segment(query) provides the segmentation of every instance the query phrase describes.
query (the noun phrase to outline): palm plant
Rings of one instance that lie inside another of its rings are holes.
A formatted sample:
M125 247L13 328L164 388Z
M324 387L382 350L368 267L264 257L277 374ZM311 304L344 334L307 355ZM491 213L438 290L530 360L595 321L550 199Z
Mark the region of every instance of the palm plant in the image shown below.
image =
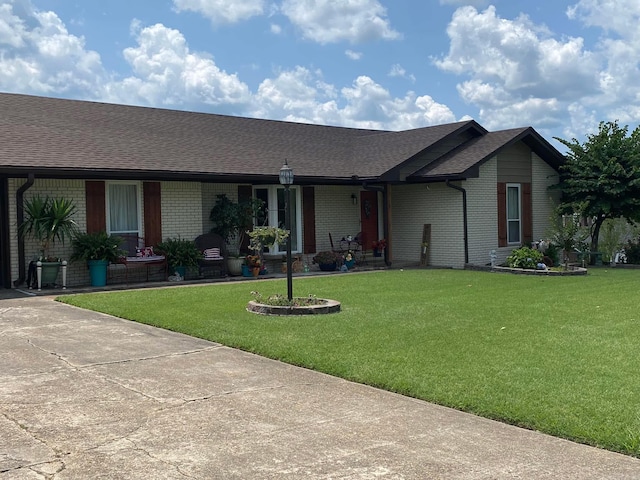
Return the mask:
M48 258L48 248L57 241L61 241L64 245L65 240L73 238L77 231L78 227L73 217L77 209L73 201L62 197L58 198L44 197L36 195L24 203L25 219L18 229L20 237L32 237L39 242L44 259Z

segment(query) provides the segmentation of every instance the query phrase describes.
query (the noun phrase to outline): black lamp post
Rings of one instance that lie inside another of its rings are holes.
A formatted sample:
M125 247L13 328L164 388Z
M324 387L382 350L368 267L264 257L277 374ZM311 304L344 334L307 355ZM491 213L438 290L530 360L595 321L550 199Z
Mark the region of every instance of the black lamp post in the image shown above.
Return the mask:
M288 300L291 301L293 297L292 278L292 270L291 233L291 223L290 192L290 186L293 182L294 177L293 170L288 165L286 160L279 172L279 183L284 186L285 192L285 228L289 233L286 243L287 282L287 288Z

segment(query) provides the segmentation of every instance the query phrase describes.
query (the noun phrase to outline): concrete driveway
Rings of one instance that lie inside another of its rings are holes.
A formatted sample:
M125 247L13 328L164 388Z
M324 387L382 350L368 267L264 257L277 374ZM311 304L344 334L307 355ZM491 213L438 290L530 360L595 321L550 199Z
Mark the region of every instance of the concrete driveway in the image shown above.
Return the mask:
M59 304L50 297L0 299L0 479L255 479L278 478L330 479L640 479L640 460L536 433L263 358L206 341Z

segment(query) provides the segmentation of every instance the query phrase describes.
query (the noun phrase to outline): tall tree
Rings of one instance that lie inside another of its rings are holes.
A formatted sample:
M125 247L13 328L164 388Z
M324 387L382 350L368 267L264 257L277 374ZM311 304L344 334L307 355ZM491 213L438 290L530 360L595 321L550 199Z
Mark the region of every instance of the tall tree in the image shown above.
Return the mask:
M591 228L591 251L598 251L598 239L601 226L606 219L623 217L630 221L640 221L640 126L628 136L628 126L620 127L617 122L600 122L598 133L589 135L583 144L574 138L570 141L555 137L570 150L565 154L566 162L561 168L561 178L559 187L562 191L561 209L566 213L578 213L593 220Z

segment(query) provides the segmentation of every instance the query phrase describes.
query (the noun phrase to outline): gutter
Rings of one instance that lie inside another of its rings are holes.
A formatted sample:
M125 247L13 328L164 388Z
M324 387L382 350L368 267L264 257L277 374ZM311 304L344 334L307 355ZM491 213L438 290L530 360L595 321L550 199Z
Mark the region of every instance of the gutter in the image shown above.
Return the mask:
M16 192L16 210L17 226L19 227L24 221L24 193L34 184L35 178L34 173L29 173L27 180ZM24 238L20 235L18 235L18 259L19 275L18 279L13 282L15 288L23 284L25 280L25 251Z
M463 233L464 241L465 261L465 265L469 263L469 255L468 232L468 222L467 199L467 193L465 189L456 185L451 184L449 179L446 182L446 186L453 189L460 191L462 193L463 207Z

